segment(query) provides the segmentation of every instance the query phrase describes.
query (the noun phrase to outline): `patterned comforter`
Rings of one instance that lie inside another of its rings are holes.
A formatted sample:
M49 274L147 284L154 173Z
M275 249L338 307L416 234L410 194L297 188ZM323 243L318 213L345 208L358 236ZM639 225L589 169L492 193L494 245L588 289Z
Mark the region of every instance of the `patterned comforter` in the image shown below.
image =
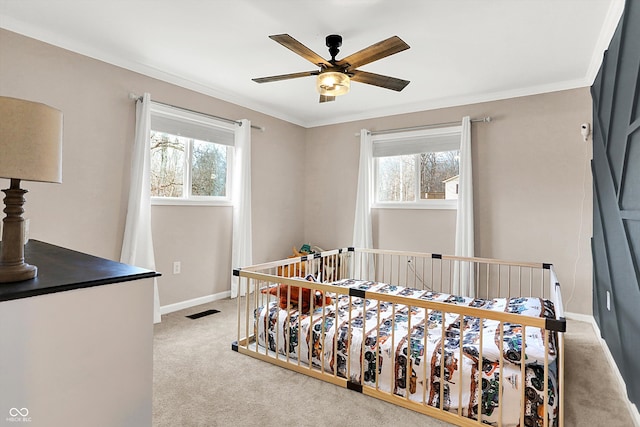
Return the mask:
M519 425L520 409L524 404L526 426L542 425L544 390L544 329L525 327L524 403L522 389L521 349L523 340L523 326L503 322L503 364L500 370L500 322L485 319L481 329L479 318L464 316L462 334L460 315L415 307L353 297L340 295L337 306L333 304L306 314L280 309L275 301L255 311L258 344L271 350L280 354L324 370L354 382L406 397L417 402L439 407L441 395L444 409L457 413L459 407L463 416L476 419L481 411L483 423L497 425L501 410L503 426ZM553 302L536 298L475 299L378 283L347 279L333 285L408 297L416 299L442 302L539 317L554 317ZM554 425L557 412L556 337L551 334L548 351L549 369L548 393L550 425ZM503 376L502 403L499 398L499 377ZM479 357L482 335L482 362ZM481 394L477 389L480 375Z

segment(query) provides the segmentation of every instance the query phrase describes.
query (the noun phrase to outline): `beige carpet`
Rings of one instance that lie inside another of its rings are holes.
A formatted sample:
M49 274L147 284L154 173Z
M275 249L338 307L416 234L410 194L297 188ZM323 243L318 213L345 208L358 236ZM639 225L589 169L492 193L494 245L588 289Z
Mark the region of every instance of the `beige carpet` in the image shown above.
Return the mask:
M155 326L154 351L154 370L153 425L157 427L226 426L378 426L450 426L448 424L409 410L245 356L230 350L237 333L236 301L222 300L162 316L162 323ZM633 426L625 401L606 361L604 353L589 323L569 321L566 337L566 426L591 426L628 427ZM193 320L184 316L208 309L218 309L219 313Z

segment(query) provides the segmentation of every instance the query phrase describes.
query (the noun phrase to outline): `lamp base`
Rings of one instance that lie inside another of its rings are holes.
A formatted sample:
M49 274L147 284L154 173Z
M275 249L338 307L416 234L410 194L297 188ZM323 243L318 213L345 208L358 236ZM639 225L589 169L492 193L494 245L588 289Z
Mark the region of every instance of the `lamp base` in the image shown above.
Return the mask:
M0 283L4 283L15 282L33 279L37 276L37 267L26 263L15 265L4 265L0 264Z
M11 179L9 189L1 190L7 195L4 199L6 216L3 220L2 241L0 244L0 283L5 283L22 281L32 279L37 276L37 267L24 262L24 220L22 217L24 201L24 195L27 191L20 188L20 179Z

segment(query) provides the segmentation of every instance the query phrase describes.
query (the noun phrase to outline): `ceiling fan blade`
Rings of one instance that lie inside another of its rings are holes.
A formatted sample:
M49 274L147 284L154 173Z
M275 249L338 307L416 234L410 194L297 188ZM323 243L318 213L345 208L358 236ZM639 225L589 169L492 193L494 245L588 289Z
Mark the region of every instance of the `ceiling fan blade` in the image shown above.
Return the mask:
M397 36L394 36L370 46L344 58L336 62L336 65L343 67L347 66L351 69L354 69L358 67L386 57L410 48L410 46Z
M273 40L279 43L310 62L316 65L321 66L330 67L331 65L329 62L298 41L294 38L287 34L282 34L278 35L274 35L268 36Z
M309 71L305 72L301 72L266 77L256 78L251 79L258 83L264 83L276 81L285 80L303 77L318 75L320 71Z
M335 101L335 96L320 95L319 102L321 103Z
M351 80L358 82L377 86L396 91L401 91L411 82L409 81L388 76L357 70L353 70Z

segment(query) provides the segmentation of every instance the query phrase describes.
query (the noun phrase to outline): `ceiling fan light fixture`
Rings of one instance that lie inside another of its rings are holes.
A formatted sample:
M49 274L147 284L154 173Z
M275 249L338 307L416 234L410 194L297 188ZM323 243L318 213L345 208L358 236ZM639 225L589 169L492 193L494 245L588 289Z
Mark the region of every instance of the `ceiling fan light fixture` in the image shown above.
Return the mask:
M347 74L340 72L328 71L318 75L316 85L319 94L327 96L339 96L348 93L350 88L350 79Z

